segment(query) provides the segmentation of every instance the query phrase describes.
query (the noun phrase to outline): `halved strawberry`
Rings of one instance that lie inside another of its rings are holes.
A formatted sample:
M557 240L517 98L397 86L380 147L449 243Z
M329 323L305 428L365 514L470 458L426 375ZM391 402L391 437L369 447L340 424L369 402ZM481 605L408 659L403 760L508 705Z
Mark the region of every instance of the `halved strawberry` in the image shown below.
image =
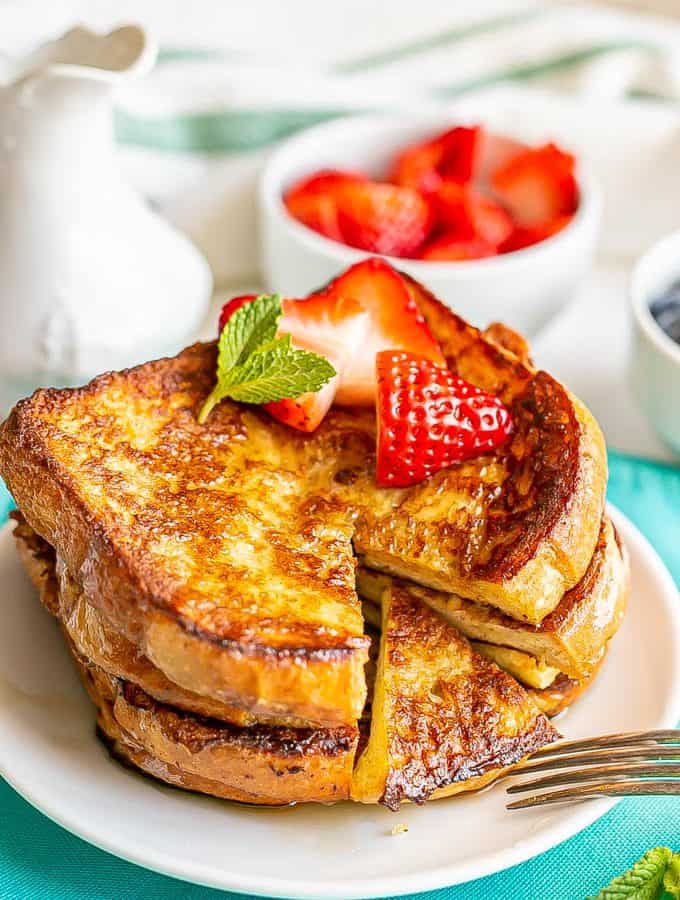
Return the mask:
M420 260L434 262L472 260L496 256L498 252L497 246L479 237L470 237L462 238L455 233L445 233L425 246L420 256Z
M552 143L542 147L528 150L511 160L492 174L491 181L495 193L508 209L518 225L529 228L540 225L564 215L574 214L578 204L578 188L574 173L575 160L573 156L562 151Z
M438 226L453 234L457 234L461 239L470 238L477 238L496 246L502 243L510 236L514 227L511 217L500 205L469 185L462 185L454 181L445 180L431 200L437 215Z
M398 156L394 163L389 180L397 184L427 193L437 191L443 179L449 179L464 183L470 181L473 176L476 154L483 130L479 126L467 127L460 126L453 128L426 141L409 147Z
M445 365L442 352L398 272L384 260L371 258L354 265L329 284L322 292L323 296L355 298L369 314L369 326L361 344L355 345L355 353L344 370L336 396L336 403L347 405L369 405L374 402L376 390L375 371L375 357L378 352L388 349L404 349L424 357L439 365Z
M343 242L343 237L339 226L335 193L339 187L348 183L361 183L367 178L360 173L346 172L335 170L322 170L298 182L284 194L284 202L290 214L299 221L326 237Z
M532 227L517 226L512 233L499 249L503 253L513 252L533 245L552 237L568 225L573 219L573 215L562 215L543 224Z
M370 316L357 301L351 298L320 295L313 295L304 300L283 299L282 304L283 312L277 331L279 335L290 334L293 346L323 356L330 361L338 374L316 393L308 393L298 397L269 403L264 406L272 416L296 429L307 432L314 431L323 419L334 401L337 388L348 363L368 332ZM220 316L220 331L238 308L253 300L254 296L237 297L225 305Z
M497 397L480 390L444 368L411 353L385 350L376 356L376 370L378 386L377 409L378 430L376 476L379 486L404 487L421 482L438 471L459 461L493 451L507 439L513 429L510 412Z
M431 210L428 204L418 192L409 188L368 181L360 182L355 181L341 186L335 194L336 198L339 229L346 244L369 252L392 256L407 257L413 255L426 239L432 226Z

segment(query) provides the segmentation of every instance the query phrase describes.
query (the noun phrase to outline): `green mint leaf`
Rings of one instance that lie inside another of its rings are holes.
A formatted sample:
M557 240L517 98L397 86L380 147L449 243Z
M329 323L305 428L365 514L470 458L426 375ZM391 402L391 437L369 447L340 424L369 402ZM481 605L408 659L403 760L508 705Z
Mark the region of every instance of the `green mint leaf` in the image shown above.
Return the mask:
M667 867L663 880L663 887L665 892L664 896L665 900L680 900L680 853L675 853Z
M218 358L218 383L233 368L242 363L254 352L265 343L275 338L278 322L282 314L281 300L278 295L262 295L238 309L226 324L220 336Z
M198 414L199 423L204 423L215 406L228 397L236 401L259 404L289 398L296 398L308 392L316 392L333 378L336 373L332 365L324 358L313 353L293 348L291 334L277 335L277 326L282 313L281 301L277 295L264 295L240 308L227 323L220 337L218 350L217 383Z
M292 349L292 338L290 334L285 334L262 344L255 352L260 353L268 352L275 349L286 353Z
M610 885L599 892L592 900L656 900L660 897L666 872L673 855L671 849L660 847L649 851L626 872L612 881Z
M309 392L316 392L333 378L336 373L333 367L325 358L306 351L276 347L253 354L243 365L231 371L226 391L228 396L237 401L258 404L290 398L295 398Z

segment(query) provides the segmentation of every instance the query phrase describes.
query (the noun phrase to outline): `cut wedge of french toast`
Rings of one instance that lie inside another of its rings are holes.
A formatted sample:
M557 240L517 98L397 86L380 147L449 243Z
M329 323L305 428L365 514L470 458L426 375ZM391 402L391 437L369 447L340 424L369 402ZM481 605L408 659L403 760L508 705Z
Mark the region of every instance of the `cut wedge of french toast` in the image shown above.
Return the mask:
M609 641L619 628L625 612L630 588L630 578L627 554L609 518L602 518L596 549L586 572L577 585L565 594L555 610L538 625L519 622L486 605L467 600L458 595L438 592L409 583L412 593L439 613L471 640L518 651L532 657L542 665L576 680L587 679L602 659ZM359 593L373 602L378 602L388 576L361 567L356 575Z
M358 802L381 803L395 810L405 801L422 802L480 788L536 749L559 738L559 733L537 709L525 690L511 677L472 649L469 642L454 628L415 597L401 584L395 581L384 589L382 600L382 634L372 706L370 738L356 765L352 785L352 798Z
M412 281L406 282L454 372L497 395L512 409L514 437L500 452L455 466L410 489L380 489L375 484L375 415L371 409L332 409L316 433L306 436L272 420L260 409L223 401L204 426L197 423L197 412L213 385L216 347L196 344L175 357L99 377L80 389L42 390L17 405L0 431L0 470L30 526L53 547L84 597L174 685L258 717L290 718L331 727L357 721L366 697L364 670L368 646L355 587L355 550L369 565L500 608L513 617L538 623L582 577L594 551L603 504L606 463L601 434L589 414L564 388L458 318Z

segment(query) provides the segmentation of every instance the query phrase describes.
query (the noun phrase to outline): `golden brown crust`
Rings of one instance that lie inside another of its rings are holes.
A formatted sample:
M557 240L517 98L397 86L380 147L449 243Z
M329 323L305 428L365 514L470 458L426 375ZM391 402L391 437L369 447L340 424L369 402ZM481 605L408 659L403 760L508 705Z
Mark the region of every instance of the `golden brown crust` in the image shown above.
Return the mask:
M540 747L560 737L557 732L531 702L525 690L497 666L473 651L468 641L451 626L399 585L392 585L383 596L383 627L369 743L356 766L351 796L362 802L381 802L393 810L405 801L421 803L429 799L477 788Z
M356 729L310 730L257 726L241 728L191 715L157 703L138 687L118 680L75 656L84 683L97 708L99 729L106 737L115 755L156 778L177 786L231 800L264 805L284 805L300 802L332 803L348 798L351 775L358 734Z
M17 523L14 536L20 557L46 608L59 619L70 641L78 655L116 677L137 685L157 701L206 717L242 726L248 726L260 723L298 727L314 727L323 723L253 714L240 708L182 688L172 682L140 652L137 647L115 629L97 607L87 601L82 591L63 565L60 566L53 549L31 529L19 513L12 513Z
M555 610L538 625L519 622L488 606L472 602L459 596L437 592L411 584L408 589L442 615L469 638L523 651L552 666L576 680L587 679L602 659L609 641L618 630L623 619L630 590L630 577L627 554L622 544L618 541L611 521L605 515L602 519L595 551L586 572L577 585L565 594ZM357 582L360 593L376 600L387 577L360 568Z
M482 333L485 338L511 354L515 357L524 365L533 368L533 362L531 358L529 345L526 339L520 334L503 323L497 322L493 322L486 327Z

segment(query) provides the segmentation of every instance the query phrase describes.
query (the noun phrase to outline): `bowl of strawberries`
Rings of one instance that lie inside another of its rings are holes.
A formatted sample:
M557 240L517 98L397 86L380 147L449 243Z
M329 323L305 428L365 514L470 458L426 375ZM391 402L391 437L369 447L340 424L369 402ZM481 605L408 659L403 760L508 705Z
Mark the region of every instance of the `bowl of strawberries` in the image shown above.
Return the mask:
M551 141L531 146L510 136L493 133L480 124L419 117L365 116L341 119L310 129L284 143L266 163L259 184L260 231L264 273L268 285L293 296L305 295L366 255L379 255L428 286L457 312L482 326L499 319L526 333L535 333L568 300L591 264L596 244L601 204L599 188L575 156Z

